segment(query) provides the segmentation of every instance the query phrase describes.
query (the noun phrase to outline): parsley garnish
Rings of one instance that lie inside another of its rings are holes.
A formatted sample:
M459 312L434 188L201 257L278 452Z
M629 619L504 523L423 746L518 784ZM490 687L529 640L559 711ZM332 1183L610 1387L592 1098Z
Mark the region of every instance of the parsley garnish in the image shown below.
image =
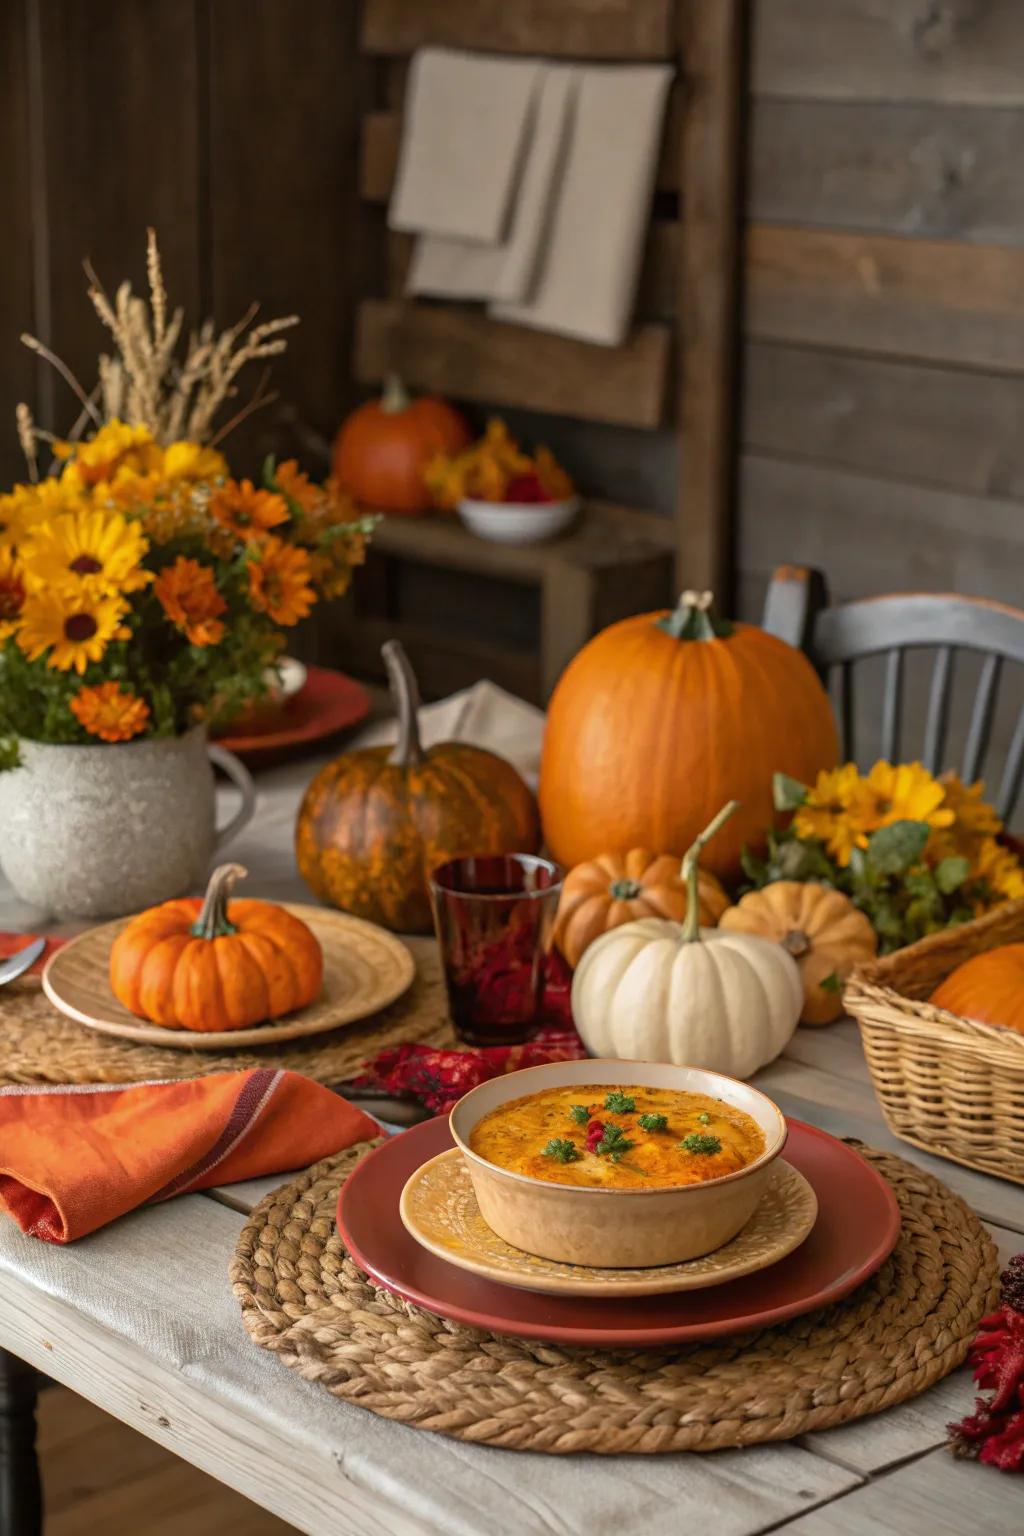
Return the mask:
M638 1118L637 1122L640 1128L653 1132L665 1131L668 1126L668 1120L666 1115L661 1113L643 1113Z
M691 1153L712 1155L718 1153L721 1149L721 1141L714 1135L691 1132L679 1144L680 1148Z
M590 1115L588 1107L584 1105L575 1104L570 1106L569 1112L572 1119L578 1124L584 1125L588 1122Z
M569 1139L554 1138L549 1140L543 1151L543 1155L554 1158L563 1163L567 1163L580 1159L580 1153L574 1142Z
M706 1125L711 1123L711 1118L710 1114L706 1112L702 1112L697 1117L698 1123Z
M601 1141L597 1142L593 1149L597 1154L610 1156L613 1161L617 1162L629 1151L635 1146L635 1142L625 1137L622 1127L615 1125L606 1125Z
M607 1095L604 1104L604 1108L614 1113L628 1114L635 1110L635 1099L625 1094L620 1090L613 1090Z

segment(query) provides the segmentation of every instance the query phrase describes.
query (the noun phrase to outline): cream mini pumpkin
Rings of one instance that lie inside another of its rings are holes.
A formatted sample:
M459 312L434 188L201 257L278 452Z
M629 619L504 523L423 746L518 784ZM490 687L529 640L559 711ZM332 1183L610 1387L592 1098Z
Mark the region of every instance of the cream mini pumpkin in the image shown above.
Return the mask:
M594 941L582 956L572 987L572 1014L585 1045L596 1056L690 1064L744 1079L775 1058L793 1035L803 1003L803 990L796 962L782 947L762 937L699 927L698 873L700 851L736 807L731 801L698 837L685 856L683 868L690 898L684 923L649 917L617 927Z
M797 962L804 994L801 1023L817 1025L833 1022L842 1011L842 984L855 966L875 957L878 939L871 923L846 895L816 882L777 881L744 896L720 918L722 929L734 933L756 934L780 944Z

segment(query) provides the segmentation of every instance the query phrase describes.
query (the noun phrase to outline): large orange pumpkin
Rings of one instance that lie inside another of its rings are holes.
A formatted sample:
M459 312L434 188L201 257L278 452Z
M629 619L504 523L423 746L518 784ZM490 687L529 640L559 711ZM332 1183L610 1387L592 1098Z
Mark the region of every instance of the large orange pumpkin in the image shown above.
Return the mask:
M634 848L625 853L602 854L573 868L563 880L553 939L567 961L574 969L591 943L605 931L648 916L683 922L688 908L687 884L682 877L680 859L670 855L655 855L643 848ZM700 926L715 926L729 906L729 898L713 875L699 867L697 873Z
M471 435L466 421L452 406L435 397L410 398L397 378L392 376L379 400L370 401L355 410L344 422L334 443L333 472L340 485L361 503L369 507L397 513L417 513L427 510L431 502L424 483L424 468L436 454L457 455L468 445Z
M539 825L534 796L515 768L498 755L464 742L446 742L423 749L417 723L418 690L411 666L400 644L392 640L382 647L399 724L397 746L365 749L344 754L318 772L304 796L296 825L296 854L300 872L317 896L358 916L402 932L428 932L433 927L427 882L430 871L458 855L534 852L539 845Z
M1004 1027L1024 1034L1024 942L999 946L975 955L955 969L931 995L930 1002L962 1017L983 1023Z
M213 871L204 900L186 898L168 901L134 917L113 942L110 959L110 983L115 996L130 1011L165 1027L205 1032L242 1029L306 1006L318 996L322 983L322 956L319 941L304 922L277 905L252 899L228 900L233 884L247 872L233 863Z
M760 849L775 818L771 779L777 770L805 783L838 761L838 739L829 699L806 656L755 626L722 622L713 615L710 594L684 593L676 610L624 619L598 634L573 659L557 684L548 711L540 780L540 803L545 839L557 861L572 866L608 850L642 845L681 857L724 801L736 798L741 807L715 841L706 862L712 873L727 881L737 875L743 844Z

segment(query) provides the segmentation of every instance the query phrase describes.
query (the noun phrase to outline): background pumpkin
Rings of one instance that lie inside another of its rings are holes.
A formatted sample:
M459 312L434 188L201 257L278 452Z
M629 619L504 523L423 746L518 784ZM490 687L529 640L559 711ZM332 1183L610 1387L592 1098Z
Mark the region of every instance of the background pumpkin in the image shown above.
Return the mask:
M778 881L745 895L720 918L724 931L757 934L779 944L796 960L805 997L800 1022L814 1025L832 1022L842 1011L841 985L856 965L869 960L877 953L877 935L869 920L844 893L814 882Z
M645 848L635 848L625 853L606 853L576 866L565 878L556 918L555 942L570 965L575 967L590 943L606 931L644 917L660 917L682 922L688 905L686 885L681 876L680 860L672 855L655 855ZM699 920L702 926L716 926L730 900L714 876L698 868Z
M380 398L358 407L341 426L333 449L333 472L340 485L365 506L393 512L414 513L425 511L431 503L422 475L427 463L437 454L454 455L462 451L472 438L467 423L456 409L437 397L410 398L397 377L390 377Z
M162 1026L204 1032L246 1028L306 1006L318 996L322 983L322 954L318 940L305 923L277 905L252 899L227 900L236 881L247 874L242 865L228 864L213 871L204 900L186 898L165 902L134 917L113 942L110 960L110 983L115 996L129 1010Z
M402 932L430 932L432 921L427 882L431 870L460 855L534 852L540 842L535 798L513 765L495 754L463 742L445 742L423 750L417 725L418 691L413 671L399 642L390 641L382 648L399 725L397 746L371 748L344 754L319 772L305 793L296 824L296 853L300 873L318 897L363 918Z
M931 995L930 1002L959 1016L987 1024L1001 1026L1024 1034L1024 942L1000 946L973 956L954 970Z
M772 774L779 770L806 784L838 760L838 738L829 700L807 657L756 627L719 621L710 610L710 594L684 593L675 611L630 617L601 632L578 653L559 680L548 709L540 781L540 804L546 841L558 862L571 867L608 849L643 845L681 856L725 799L735 796L741 807L707 856L706 867L727 882L739 873L741 847L762 848L774 817Z
M690 907L684 924L651 917L617 927L594 941L585 952L574 975L571 998L574 1021L587 1048L596 1056L672 1062L715 1070L745 1078L780 1054L794 1031L802 1004L802 988L796 964L783 948L758 936L699 927L698 862L701 849L737 807L735 801L723 808L687 851L685 862Z

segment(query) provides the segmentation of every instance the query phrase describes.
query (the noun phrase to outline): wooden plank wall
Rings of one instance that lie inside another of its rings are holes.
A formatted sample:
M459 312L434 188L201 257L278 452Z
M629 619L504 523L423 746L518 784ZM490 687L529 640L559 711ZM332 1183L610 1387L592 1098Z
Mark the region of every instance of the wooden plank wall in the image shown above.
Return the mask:
M0 9L0 153L5 169L5 238L0 250L0 479L4 484L23 472L13 430L13 403L27 397L45 425L66 429L77 408L64 386L17 345L20 331L35 330L90 384L104 336L86 297L81 261L86 255L111 289L123 277L144 281L146 224L157 227L172 301L184 304L192 321L210 312L220 324L231 323L257 298L265 317L297 310L306 314L274 376L289 411L252 418L231 441L234 461L251 472L266 451L289 452L315 436L329 436L353 398L351 355L355 298L373 261L373 223L355 218L359 120L364 84L356 43L356 6L334 0L302 0L254 5L242 0L52 0L8 0Z
M822 565L839 597L915 588L982 594L1024 606L1024 186L1018 170L1024 135L1024 11L1019 0L932 0L752 0L752 48L746 132L747 159L744 340L737 558L742 607L756 618L771 567L782 561Z

